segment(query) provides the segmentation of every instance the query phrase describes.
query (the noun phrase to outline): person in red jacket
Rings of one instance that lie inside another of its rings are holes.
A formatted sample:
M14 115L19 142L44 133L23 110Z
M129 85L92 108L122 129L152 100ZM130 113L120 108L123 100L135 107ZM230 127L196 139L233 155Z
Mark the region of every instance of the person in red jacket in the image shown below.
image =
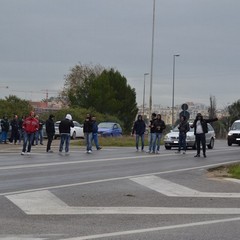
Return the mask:
M21 155L24 155L26 151L26 147L27 149L27 154L30 154L31 150L32 143L34 135L35 132L38 131L39 126L39 122L38 121L35 117L34 115L35 115L33 111L32 111L29 116L30 117L25 118L25 119L22 126L23 130L23 147Z

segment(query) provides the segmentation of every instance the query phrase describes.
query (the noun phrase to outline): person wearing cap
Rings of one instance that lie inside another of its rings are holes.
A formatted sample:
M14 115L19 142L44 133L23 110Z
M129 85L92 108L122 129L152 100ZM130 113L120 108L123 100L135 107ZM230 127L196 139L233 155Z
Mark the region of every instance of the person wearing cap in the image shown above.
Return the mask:
M64 143L65 145L65 153L68 154L69 152L70 137L71 127L75 127L74 126L72 119L72 116L69 114L67 114L65 118L65 119L62 120L59 125L59 132L61 137L60 142L59 150L60 154L63 150Z
M24 155L27 148L27 154L30 154L34 135L36 131L37 131L39 127L39 123L37 119L35 118L35 114L32 110L30 114L24 121L22 127L24 132L23 141L23 147L21 155Z
M191 126L193 129L194 127L194 132L196 140L197 148L197 154L193 157L200 157L200 147L202 143L202 149L204 158L206 158L206 139L205 135L208 131L208 128L207 123L213 122L218 120L218 118L210 119L203 119L203 117L201 113L198 113L196 116L196 118Z
M53 118L54 118L54 115L50 114L48 119L47 120L45 124L46 128L47 140L48 138L46 152L50 153L54 152L51 150L51 146L53 139L53 138L55 134L55 126Z

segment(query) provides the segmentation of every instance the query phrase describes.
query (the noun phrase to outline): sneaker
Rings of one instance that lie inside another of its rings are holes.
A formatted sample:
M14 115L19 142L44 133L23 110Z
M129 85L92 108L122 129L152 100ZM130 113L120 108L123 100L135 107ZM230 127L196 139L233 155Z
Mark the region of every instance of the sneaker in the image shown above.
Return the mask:
M25 155L25 152L21 152L21 155Z
M206 158L206 154L203 154L204 158Z
M185 152L184 150L182 154L186 154L186 150Z
M157 151L154 153L159 154L160 154L160 151Z
M27 152L27 155L30 155L30 152Z
M53 153L53 151L52 150L48 150L47 153Z
M90 150L88 150L87 153L90 154L93 152Z
M200 154L198 154L193 157L200 157Z
M146 153L150 153L150 150L147 150Z
M97 150L101 150L103 148L99 147L98 146Z
M177 153L181 153L181 151L177 150L179 151L174 152Z

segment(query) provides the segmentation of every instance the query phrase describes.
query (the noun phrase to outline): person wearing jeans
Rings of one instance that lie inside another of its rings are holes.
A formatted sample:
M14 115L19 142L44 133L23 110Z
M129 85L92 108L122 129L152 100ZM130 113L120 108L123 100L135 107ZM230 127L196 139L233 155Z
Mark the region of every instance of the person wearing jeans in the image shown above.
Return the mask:
M139 138L141 141L141 151L144 151L144 135L146 127L145 123L142 118L142 115L138 115L137 119L134 123L134 125L132 131L132 135L136 134L135 142L136 140L136 151L139 151Z
M187 133L189 130L189 123L187 121L186 116L181 116L180 118L180 122L178 126L179 132L179 144L177 153L180 153L182 148L183 150L183 154L187 153L186 152L187 147L186 144L186 139Z
M148 149L147 153L155 153L156 145L156 123L155 125L156 119L156 113L152 113L152 114L149 127L150 128L149 143L149 151Z
M91 142L93 141L95 145L97 150L99 150L102 148L99 146L98 137L98 125L96 121L96 117L94 116L92 116L92 137Z
M86 118L84 122L83 130L86 144L86 153L92 153L92 141L93 125L92 119L90 115L91 114L87 114Z
M65 152L68 156L69 152L70 136L71 131L71 127L74 127L74 125L72 120L72 116L69 114L67 114L65 118L65 119L62 120L59 125L59 131L61 139L60 140L59 153L62 153L64 144L65 144Z
M156 146L157 148L155 153L159 153L160 151L160 143L162 135L163 130L166 128L165 122L161 119L161 114L157 114L157 117L155 122L156 134Z

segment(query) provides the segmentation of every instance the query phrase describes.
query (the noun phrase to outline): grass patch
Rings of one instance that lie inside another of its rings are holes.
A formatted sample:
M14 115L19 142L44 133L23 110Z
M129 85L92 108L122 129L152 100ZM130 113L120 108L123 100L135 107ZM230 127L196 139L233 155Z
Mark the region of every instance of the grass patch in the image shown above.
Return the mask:
M235 164L230 166L229 165L228 172L231 176L232 177L238 179L240 179L240 164Z

